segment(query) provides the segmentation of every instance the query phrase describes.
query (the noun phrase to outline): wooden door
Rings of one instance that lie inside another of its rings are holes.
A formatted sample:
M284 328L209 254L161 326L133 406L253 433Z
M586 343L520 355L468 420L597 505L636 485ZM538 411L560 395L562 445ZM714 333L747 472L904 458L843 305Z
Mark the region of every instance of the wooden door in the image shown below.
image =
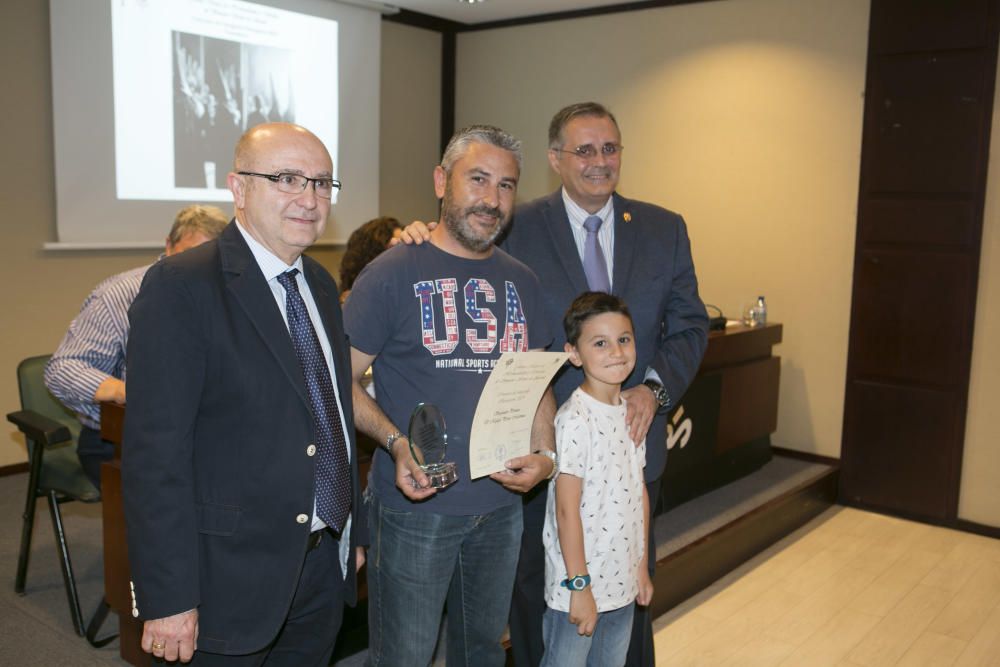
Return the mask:
M957 513L985 189L997 56L997 0L872 0L857 231L842 453L841 501L940 523L955 522Z

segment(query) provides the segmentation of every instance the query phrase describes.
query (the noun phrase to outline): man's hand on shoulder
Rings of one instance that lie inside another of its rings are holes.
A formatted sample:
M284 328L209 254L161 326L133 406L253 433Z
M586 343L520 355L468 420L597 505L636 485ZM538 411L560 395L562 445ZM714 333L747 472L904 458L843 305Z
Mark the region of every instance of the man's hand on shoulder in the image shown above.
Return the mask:
M141 643L142 650L169 662L180 661L185 663L190 661L197 647L198 625L198 612L196 608L182 613L163 618L145 621Z
M621 396L626 400L626 422L629 429L629 435L633 442L637 446L644 442L651 423L659 407L656 398L651 389L642 383L629 389L621 391Z
M529 491L540 482L548 477L552 471L554 463L549 457L541 454L531 454L513 458L505 463L506 470L491 474L490 478L496 481L509 490L522 493Z
M437 227L438 222L434 221L426 223L419 221L413 221L402 230L399 237L391 240L389 245L392 246L402 243L408 245L414 244L419 245L426 241L430 240L432 231Z

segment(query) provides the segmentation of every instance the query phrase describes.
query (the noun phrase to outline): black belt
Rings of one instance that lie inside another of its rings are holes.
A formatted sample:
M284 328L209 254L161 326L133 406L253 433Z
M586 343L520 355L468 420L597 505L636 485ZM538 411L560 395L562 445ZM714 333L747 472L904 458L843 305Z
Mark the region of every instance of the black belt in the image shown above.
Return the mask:
M324 528L310 533L307 544L307 553L317 548L323 540L324 536L328 536L335 539L338 536L328 527Z

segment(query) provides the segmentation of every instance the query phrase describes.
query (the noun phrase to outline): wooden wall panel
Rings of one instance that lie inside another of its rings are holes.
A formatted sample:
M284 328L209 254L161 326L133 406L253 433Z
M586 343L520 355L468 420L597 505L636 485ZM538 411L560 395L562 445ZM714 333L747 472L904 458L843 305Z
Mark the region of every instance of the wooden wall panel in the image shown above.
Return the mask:
M979 176L985 167L980 161L984 136L988 136L989 128L983 121L989 119L983 108L992 108L992 95L984 89L983 74L996 60L988 61L982 50L969 51L895 54L879 57L870 63L867 92L870 114L866 119L862 151L865 155L862 177L869 192L926 192L973 193L979 187Z
M955 296L965 294L974 287L975 279L970 260L965 254L937 254L924 252L876 251L868 250L863 252L855 273L855 299L852 327L866 335L856 337L853 352L853 375L862 378L892 378L898 381L955 387L969 379L962 369L967 362L969 329L964 323L967 316L965 302Z
M956 522L963 445L997 55L998 0L872 0L847 379L842 454L841 501L946 524Z
M868 444L854 454L851 466L845 467L841 474L842 486L850 490L848 501L928 517L945 518L950 510L947 495L939 492L943 473L950 471L952 457L944 444L950 442L956 419L957 401L952 392L856 381L850 387L847 410L853 416L845 425L845 438Z

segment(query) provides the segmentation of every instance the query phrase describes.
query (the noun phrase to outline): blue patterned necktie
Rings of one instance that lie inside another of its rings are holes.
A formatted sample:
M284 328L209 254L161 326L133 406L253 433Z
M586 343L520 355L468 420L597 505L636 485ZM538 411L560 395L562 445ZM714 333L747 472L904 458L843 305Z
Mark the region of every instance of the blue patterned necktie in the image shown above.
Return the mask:
M603 220L598 216L594 215L587 217L583 224L587 233L584 250L583 265L588 284L590 290L611 293L611 288L606 261L598 236Z
M299 270L293 269L276 277L286 291L286 307L289 331L304 377L311 405L315 429L317 453L316 472L316 510L320 519L336 532L341 532L351 506L351 483L346 441L341 416L327 363L295 278Z

